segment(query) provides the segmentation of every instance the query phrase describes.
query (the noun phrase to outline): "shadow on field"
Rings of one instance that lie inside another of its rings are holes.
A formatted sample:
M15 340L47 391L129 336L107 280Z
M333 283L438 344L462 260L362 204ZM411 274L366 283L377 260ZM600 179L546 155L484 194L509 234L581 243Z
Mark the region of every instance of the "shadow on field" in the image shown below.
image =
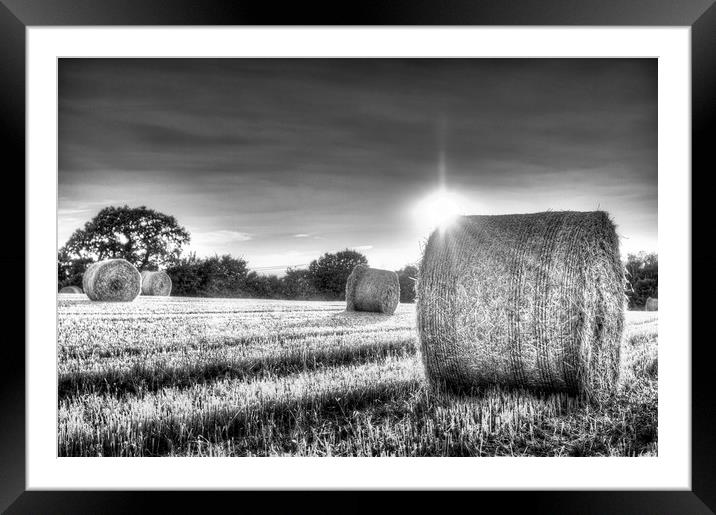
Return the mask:
M323 331L329 330L338 332L343 331L352 331L358 328L364 329L377 326L384 330L415 330L414 324L394 315L389 315L381 313L352 311L344 311L328 313L322 316L318 316L311 319L311 325ZM284 321L281 326L288 330L307 327L305 317L294 321Z
M354 311L344 311L346 310L331 314L330 318L334 321L350 323L359 323L364 324L367 322L365 321L379 323L392 322L396 320L397 315L392 315L376 312Z
M114 368L102 369L75 371L61 374L58 380L58 394L60 398L87 393L136 394L149 391L154 392L166 387L185 388L219 379L244 379L280 376L330 367L362 364L381 361L388 357L408 357L417 353L414 337L389 341L382 341L354 346L338 346L307 350L303 348L282 350L272 354L234 357L226 353L216 353L208 357L194 354L179 355L177 360L164 360L140 361L127 368Z
M252 333L240 336L228 334L220 334L209 337L199 338L195 341L185 341L171 342L160 345L153 346L149 349L140 343L130 344L123 342L119 345L110 345L102 344L94 346L72 347L61 347L59 355L60 360L93 359L100 359L139 356L146 356L148 352L159 353L181 352L187 350L196 350L200 349L204 351L235 347L254 348L266 345L290 345L310 338L331 337L344 337L359 334L364 337L397 333L410 329L409 327L377 327L373 328L341 326L307 329L298 332L289 330L300 327L305 329L305 324L286 325L287 331Z
M261 399L254 403L239 407L223 407L202 412L160 419L152 418L140 420L132 420L130 426L123 426L121 431L109 425L85 435L86 439L74 438L59 441L58 456L154 456L165 455L179 450L198 438L214 443L230 439L240 439L244 448L242 454L254 454L263 447L267 451L266 445L270 439L272 448L289 449L297 442L291 430L314 421L339 427L350 414L374 407L378 410L385 409L385 405L400 406L400 400L422 390L422 381L417 379L404 379L383 383L379 382L359 389L349 388L338 388L289 399Z
M391 376L391 366L378 366L379 371L368 373L352 366L416 354L415 337L357 345L274 350L275 354L231 357L230 353L174 355L174 363L155 361L121 371L61 375L60 421L58 431L59 456L209 456L266 456L285 455L308 456L656 456L658 452L658 348L656 331L649 330L630 335L624 347L624 381L617 394L602 406L591 405L564 394L541 394L491 387L471 395L454 395L430 389L420 374ZM161 391L154 397L142 393L168 386L190 386L227 377L271 379L298 373L296 377L269 381L269 387L246 385L248 394L227 399L218 387L208 400L182 389ZM339 366L325 374L303 381L300 372ZM87 392L109 392L108 396L95 397ZM416 364L413 357L406 365L408 371Z
M481 395L460 397L431 393L419 377L369 383L359 388L341 386L288 398L259 398L239 407L224 405L210 409L169 412L160 418L153 410L134 412L130 418L116 420L111 417L100 417L98 421L83 420L94 428L88 431L67 431L59 443L59 456L118 456L207 455L212 453L235 456L301 455L306 456L582 456L637 455L656 452L656 407L655 390L646 397L636 392L625 392L600 412L565 395L534 396L528 393L491 388Z

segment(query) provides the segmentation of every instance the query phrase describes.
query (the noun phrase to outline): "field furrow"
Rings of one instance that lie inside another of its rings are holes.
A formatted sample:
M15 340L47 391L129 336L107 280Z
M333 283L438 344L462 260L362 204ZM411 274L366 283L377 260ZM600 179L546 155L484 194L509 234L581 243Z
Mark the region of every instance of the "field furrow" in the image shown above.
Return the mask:
M564 395L546 395L492 388L466 397L434 392L424 379L415 324L414 305L400 305L395 316L345 312L343 303L263 301L232 299L162 299L141 297L131 304L96 303L61 295L58 328L58 455L63 456L258 456L287 455L318 456L483 456L504 455L559 456L635 456L656 454L658 328L655 314L629 314L627 335L622 355L622 386L618 395L604 406L595 407Z
M160 352L116 355L110 358L102 359L95 356L61 361L58 374L58 387L60 398L82 391L108 391L116 394L129 393L139 393L145 390L155 391L166 386L189 386L197 382L205 382L220 378L246 379L257 376L282 375L334 366L365 363L384 359L390 356L408 356L416 353L416 340L413 334L403 331L400 335L384 334L369 334L364 337L337 338L328 342L313 338L294 341L291 345L263 346L255 347L211 344L205 346L201 344L191 345L169 352L165 349Z

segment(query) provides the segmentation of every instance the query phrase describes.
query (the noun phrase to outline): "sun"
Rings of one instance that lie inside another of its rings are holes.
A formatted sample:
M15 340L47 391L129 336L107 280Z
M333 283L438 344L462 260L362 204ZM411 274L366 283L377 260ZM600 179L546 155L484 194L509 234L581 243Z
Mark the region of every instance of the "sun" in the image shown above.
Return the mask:
M454 222L455 219L462 214L462 198L456 193L441 188L419 201L414 210L414 215L419 225L431 231L437 228L444 229Z

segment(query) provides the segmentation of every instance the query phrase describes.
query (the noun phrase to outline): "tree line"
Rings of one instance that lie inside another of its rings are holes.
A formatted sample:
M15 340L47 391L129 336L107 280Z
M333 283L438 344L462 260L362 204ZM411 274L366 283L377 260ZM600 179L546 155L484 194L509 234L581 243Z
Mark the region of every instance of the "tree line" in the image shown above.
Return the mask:
M82 285L82 276L88 265L96 261L111 258L124 258L142 271L163 268L172 279L172 295L183 296L318 300L344 300L347 277L357 264L369 264L366 256L356 251L347 249L334 253L326 253L311 262L308 269L288 268L284 276L263 275L251 270L245 259L228 254L209 257L197 257L195 253L182 257L182 247L191 240L188 231L179 225L175 218L144 207L134 208L124 207L105 207L82 228L75 231L64 246L58 252L58 288L71 285ZM415 297L414 283L418 272L417 267L410 265L397 271L401 288L401 302L413 302Z
M635 309L643 309L646 303L647 297L658 298L658 257L656 253L650 253L642 252L637 254L629 254L625 265L628 284L627 292L626 292L630 308Z
M172 294L180 296L207 297L222 297L306 300L345 300L345 286L348 276L357 264L368 264L367 258L357 251L346 249L335 253L326 253L311 262L308 269L288 268L284 276L260 274L249 269L247 261L229 254L200 258L192 254L166 269L173 282ZM413 302L415 297L414 280L417 276L417 267L407 266L397 272L401 282L401 302Z
M249 269L248 263L244 258L227 255L200 258L193 254L182 256L182 248L191 241L189 232L173 217L145 207L132 208L124 207L106 207L81 228L76 230L58 252L58 288L72 285L81 286L83 274L89 264L106 258L124 258L142 271L163 268L171 277L173 284L172 294L180 296L219 297L243 297L277 299L326 300L344 300L346 278L357 264L369 264L366 256L356 251L347 249L334 253L326 253L311 262L308 269L289 268L284 276L263 275ZM658 258L657 253L628 254L625 265L628 284L626 293L630 309L642 309L648 297L658 298ZM397 271L401 290L401 302L413 302L415 297L415 280L418 274L417 266L409 265Z

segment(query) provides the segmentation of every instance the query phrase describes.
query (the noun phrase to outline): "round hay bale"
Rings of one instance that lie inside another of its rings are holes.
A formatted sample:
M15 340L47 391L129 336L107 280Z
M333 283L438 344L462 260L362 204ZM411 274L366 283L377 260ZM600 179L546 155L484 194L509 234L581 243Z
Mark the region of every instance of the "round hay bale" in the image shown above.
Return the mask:
M429 382L461 390L495 385L598 396L612 393L618 382L622 336L625 317L625 277L619 254L619 244L614 225L605 211L590 212L551 212L517 215L460 217L451 227L433 232L425 248L417 286L417 320L423 361Z
M172 283L171 279L167 273L163 271L143 271L141 274L142 281L141 286L141 291L142 295L155 296L169 296L172 288Z
M139 295L141 284L141 275L133 265L124 259L109 259L92 264L88 267L83 276L83 288L88 297L92 300L103 301L132 301Z
M346 311L357 311L380 312L386 314L393 314L399 302L400 290L398 275L392 271L370 268L364 265L357 265L348 277L346 285Z
M648 297L645 304L645 310L648 311L658 311L658 300L659 299L655 298Z
M59 290L59 293L66 294L81 294L83 293L82 289L76 286L66 286Z

